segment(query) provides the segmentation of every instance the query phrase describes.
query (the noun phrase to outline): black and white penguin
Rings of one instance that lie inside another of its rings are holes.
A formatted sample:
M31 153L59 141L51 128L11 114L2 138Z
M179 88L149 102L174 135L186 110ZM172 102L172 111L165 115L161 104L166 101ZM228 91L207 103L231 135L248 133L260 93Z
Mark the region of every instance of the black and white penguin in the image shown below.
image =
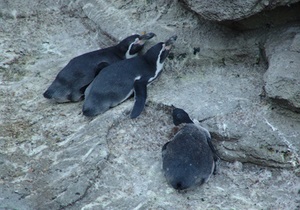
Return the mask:
M139 116L142 111L143 111L147 96L147 85L151 83L161 73L165 60L167 57L177 36L172 36L167 41L159 43L149 49L144 55L115 63L103 69L85 91L85 100L83 106L83 114L86 116L94 116L105 112L111 107L115 106L122 102L131 96L134 91L135 101L130 117L135 118Z
M205 128L201 127L197 120L191 120L188 114L182 109L175 108L173 111L173 121L176 126L184 123L183 127L177 132L173 139L165 144L162 149L163 171L168 183L176 190L184 190L191 187L208 181L212 173L215 173L216 169L216 163L219 159L215 149L211 141L210 133Z
M139 51L143 48L145 42L156 35L153 33L146 33L148 34L140 35L136 34L128 37L123 40L118 44L114 46L86 53L72 59L58 74L55 79L47 90L43 94L44 98L51 99L59 103L68 102L75 102L80 100L83 98L83 94L86 88L93 80L102 69L107 66L118 61L130 58L135 57Z

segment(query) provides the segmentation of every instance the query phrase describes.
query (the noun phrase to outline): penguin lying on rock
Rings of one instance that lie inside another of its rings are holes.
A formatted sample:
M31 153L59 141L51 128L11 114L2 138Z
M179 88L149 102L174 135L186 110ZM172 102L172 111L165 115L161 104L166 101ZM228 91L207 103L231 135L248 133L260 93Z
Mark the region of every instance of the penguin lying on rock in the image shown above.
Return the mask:
M147 96L147 85L157 78L157 77L161 72L165 61L171 49L173 44L177 38L177 36L172 36L167 41L159 43L149 49L144 55L118 62L111 65L103 69L85 91L85 100L83 106L83 114L86 116L95 116L105 112L111 107L113 107L121 103L131 96L134 91L135 101L130 117L135 118L139 116L142 111L143 111Z
M192 121L187 113L181 109L175 108L173 111L173 121L176 126L185 123L185 124L177 133L173 138L173 139L165 144L162 149L163 171L168 183L177 190L183 190L198 184L202 184L208 181L212 173L216 173L216 163L219 159L212 143L210 133L205 128L201 127L197 120Z
M118 61L130 58L135 57L139 51L143 48L145 42L156 35L153 33L147 33L143 35L138 35L138 34L127 37L118 44L114 46L98 50L83 54L72 59L58 74L53 82L47 90L43 94L44 98L51 99L59 103L68 102L75 102L80 100L83 98L83 94L86 88L93 80L102 69L107 66Z

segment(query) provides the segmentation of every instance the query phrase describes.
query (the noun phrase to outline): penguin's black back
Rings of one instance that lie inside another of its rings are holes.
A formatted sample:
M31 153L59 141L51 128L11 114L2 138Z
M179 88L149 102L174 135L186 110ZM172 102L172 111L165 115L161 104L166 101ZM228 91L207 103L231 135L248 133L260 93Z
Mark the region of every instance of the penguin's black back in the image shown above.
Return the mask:
M134 80L136 76L141 76L145 79L147 79L153 76L154 76L156 69L156 63L160 52L162 48L162 43L158 43L149 49L144 55L124 60L114 63L111 65L105 68L101 72L101 76L98 78L102 77L106 80L115 80L116 76L120 78L131 78Z
M62 77L66 79L67 81L74 82L75 77L76 78L81 78L82 76L86 76L95 77L97 73L97 66L102 63L107 63L107 65L118 61L122 59L115 53L116 48L112 47L108 48L102 49L86 53L76 57L70 60L70 62L61 70L57 76L57 78Z
M151 77L155 73L151 73L152 70L150 65L141 57L134 57L134 58L123 60L106 67L99 73L91 84L85 92L85 96L84 109L88 109L97 110L97 104L108 103L110 104L110 108L118 104L127 98L132 94L135 78L138 78L142 76L146 79ZM96 110L92 112L97 112Z
M87 116L93 116L102 113L124 101L135 91L135 99L134 114L131 116L139 115L144 106L145 100L147 96L147 85L157 77L162 69L162 65L161 63L157 69L157 62L162 46L161 44L157 44L148 50L144 55L120 61L106 67L96 76L94 80L85 91L85 100L83 106L83 114Z
M145 78L143 79L147 79L151 77L155 74L156 67L157 66L152 63L148 62L145 55L141 56L140 56L129 59L123 60L112 64L103 69L100 73L95 79L95 83L97 83L97 88L107 88L112 86L116 86L115 84L123 85L120 87L124 87L125 83L130 85L132 88L135 78L140 77L138 76Z
M160 52L162 48L163 43L161 42L157 44L150 48L143 56L145 60L148 60L146 61L152 64L150 65L156 65L156 62Z
M214 162L213 153L209 146L207 142L207 137L205 133L197 128L197 126L193 124L187 124L176 134L174 138L163 147L163 168L166 177L168 181L175 189L182 190L190 187L198 183L202 184L204 182L208 180L214 168Z

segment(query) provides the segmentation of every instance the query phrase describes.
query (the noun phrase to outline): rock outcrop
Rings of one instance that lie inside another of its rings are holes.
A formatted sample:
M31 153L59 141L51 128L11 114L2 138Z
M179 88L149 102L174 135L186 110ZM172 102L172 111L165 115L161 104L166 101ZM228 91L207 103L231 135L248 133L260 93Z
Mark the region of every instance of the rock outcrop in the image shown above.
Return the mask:
M271 98L275 103L282 105L287 108L295 111L300 113L300 27L293 27L286 30L280 30L276 33L272 34L268 39L265 48L265 53L268 60L268 69L264 76L265 85L265 89L267 97Z
M236 21L247 18L265 10L270 10L275 8L279 6L284 6L288 5L289 6L294 3L299 2L299 0L249 0L245 1L241 0L231 1L226 1L218 0L214 1L190 0L180 0L186 7L200 15L202 17L208 20L221 22L224 21Z
M216 22L220 24L225 25L235 30L243 31L248 30L268 28L300 21L300 4L298 0L286 1L269 1L267 0L263 1L259 0L241 1L204 1L184 0L180 0L181 4L186 8L191 11L195 12L200 18Z

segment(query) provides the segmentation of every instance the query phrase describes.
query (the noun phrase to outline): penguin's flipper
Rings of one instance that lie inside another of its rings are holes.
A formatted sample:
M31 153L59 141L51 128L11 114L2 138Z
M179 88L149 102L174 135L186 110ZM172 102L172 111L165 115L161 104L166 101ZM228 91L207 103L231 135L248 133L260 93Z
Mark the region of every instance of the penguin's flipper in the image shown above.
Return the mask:
M164 158L168 152L167 150L167 146L170 142L170 141L166 143L163 145L161 152L162 150L162 157Z
M220 158L213 144L212 143L211 138L207 138L207 142L212 152L213 152L215 162L216 161L220 159Z
M134 106L133 108L130 116L132 119L138 117L143 110L144 108L147 96L147 87L148 81L139 80L135 80L134 85L134 91L135 101Z
M162 148L162 152L163 151L167 149L167 145L171 142L170 141L166 143L165 143Z
M213 173L215 175L217 171L217 163L220 159L220 158L214 146L211 141L211 138L208 138L207 141L208 144L213 153L214 163L215 161Z
M95 78L97 76L102 69L110 65L108 64L110 63L104 62L99 63L95 68L94 70L95 74Z
M99 74L102 69L110 65L108 64L110 63L104 62L102 62L98 64L94 69L94 73L95 73L94 77L95 77ZM91 82L87 84L80 88L79 92L82 94L84 94L86 89L87 89L87 88L91 83Z

